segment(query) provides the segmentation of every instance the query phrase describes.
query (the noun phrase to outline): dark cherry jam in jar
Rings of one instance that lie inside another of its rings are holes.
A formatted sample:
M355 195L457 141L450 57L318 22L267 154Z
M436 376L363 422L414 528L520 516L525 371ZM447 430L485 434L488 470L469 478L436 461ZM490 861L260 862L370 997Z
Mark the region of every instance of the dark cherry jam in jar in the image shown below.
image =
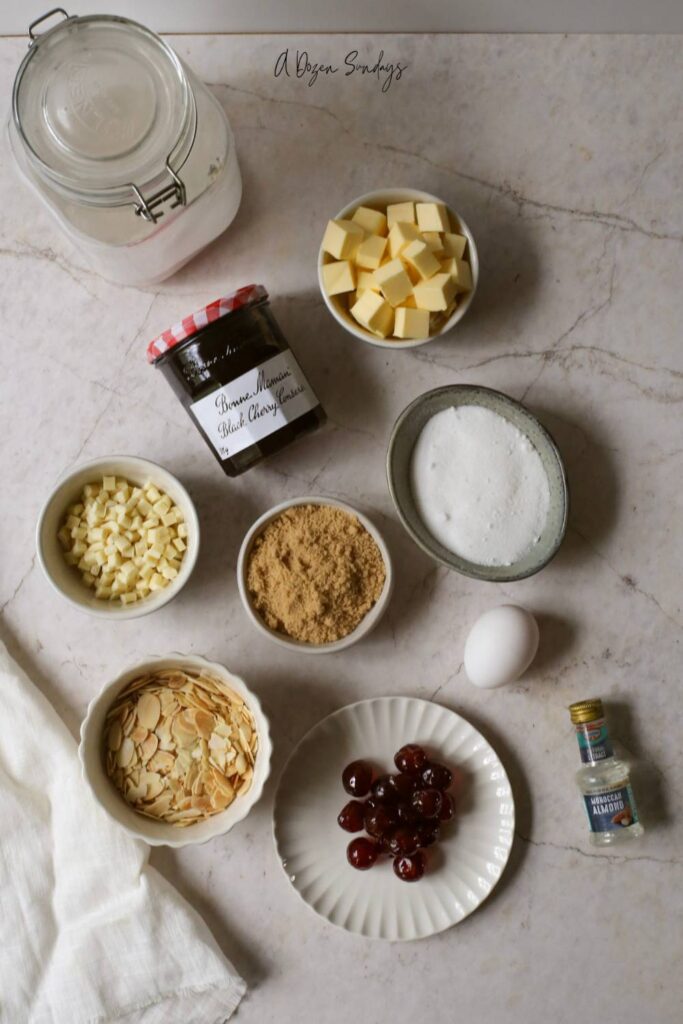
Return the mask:
M150 343L147 352L148 360L162 371L227 475L237 476L265 458L278 452L300 436L315 429L325 421L325 414L270 310L267 291L260 285L251 285L219 299L172 327Z

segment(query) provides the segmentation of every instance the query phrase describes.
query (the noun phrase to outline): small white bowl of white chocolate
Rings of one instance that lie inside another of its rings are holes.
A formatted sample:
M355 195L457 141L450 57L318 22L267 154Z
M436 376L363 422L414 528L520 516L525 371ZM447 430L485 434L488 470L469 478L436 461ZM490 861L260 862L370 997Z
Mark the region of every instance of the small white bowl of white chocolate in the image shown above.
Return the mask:
M162 607L178 594L193 572L199 549L199 521L191 497L178 479L158 464L134 456L113 456L89 461L63 476L44 504L37 526L36 539L38 561L50 584L67 601L89 614L121 619L138 618Z
M339 324L360 340L385 348L410 348L422 345L450 331L463 317L471 305L477 287L479 268L477 250L472 234L462 217L433 195L413 189L391 189L371 192L354 199L327 224L319 252L318 267L319 285L326 305Z

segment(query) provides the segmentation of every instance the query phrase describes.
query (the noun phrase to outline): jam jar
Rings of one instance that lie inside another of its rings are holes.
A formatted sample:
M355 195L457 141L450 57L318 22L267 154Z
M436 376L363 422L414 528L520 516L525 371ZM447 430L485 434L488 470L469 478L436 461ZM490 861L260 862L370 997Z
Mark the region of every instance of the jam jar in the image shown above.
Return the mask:
M315 429L325 421L325 413L292 352L270 309L267 291L262 285L249 285L218 299L164 332L150 343L147 350L147 361L160 368L227 475L237 476L265 458L278 452L300 436Z

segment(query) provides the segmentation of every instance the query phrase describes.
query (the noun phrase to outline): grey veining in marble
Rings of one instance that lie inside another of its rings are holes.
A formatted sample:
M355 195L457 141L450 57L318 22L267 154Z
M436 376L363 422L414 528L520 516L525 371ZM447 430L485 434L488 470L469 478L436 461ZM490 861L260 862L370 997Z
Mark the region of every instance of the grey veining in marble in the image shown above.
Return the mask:
M580 1017L629 1024L674 1024L681 1019L681 912L683 908L683 779L680 711L683 244L683 49L679 38L521 36L175 37L174 44L227 108L235 132L245 184L243 205L232 228L174 278L152 290L120 289L95 276L13 175L4 146L0 155L0 291L2 306L2 629L13 650L76 730L89 699L112 674L144 655L178 649L205 654L234 668L260 694L273 720L276 772L259 807L231 836L200 848L154 854L153 861L195 902L251 985L238 1019L257 1023L466 1021L568 1024ZM331 928L299 903L275 860L269 824L276 773L304 730L332 709L363 696L395 693L432 697L462 712L494 742L510 773L518 808L518 835L508 870L492 898L464 924L437 938L399 948L364 942ZM384 478L385 442L398 412L420 392L451 382L483 383L524 401L553 433L566 459L573 499L569 530L559 556L539 576L506 587L474 582L434 565L415 547L396 521ZM177 600L153 617L114 625L82 616L52 594L34 561L33 530L43 496L64 469L81 459L120 450L163 462L192 488L203 524L204 547L193 579ZM351 198L372 188L406 184L438 194L463 213L478 240L482 269L477 301L457 332L424 348L395 354L360 345L334 325L316 292L315 257L325 219ZM224 477L166 383L144 360L146 340L208 300L255 279L268 285L275 311L329 414L330 428L234 482ZM400 571L393 603L378 630L363 644L330 659L289 657L251 631L240 607L234 577L237 549L248 524L271 504L305 492L340 495L370 512L385 532ZM579 761L565 706L595 693L606 698L615 739L630 758L647 833L640 843L610 853L590 848L573 775ZM538 614L542 639L538 660L519 684L501 691L477 692L462 675L462 650L468 627L485 608L506 601L522 602ZM410 66L386 93L367 76L273 77L274 60L286 46L308 50L311 61L341 64L351 48L373 63L379 51ZM25 42L1 40L0 77L6 99Z

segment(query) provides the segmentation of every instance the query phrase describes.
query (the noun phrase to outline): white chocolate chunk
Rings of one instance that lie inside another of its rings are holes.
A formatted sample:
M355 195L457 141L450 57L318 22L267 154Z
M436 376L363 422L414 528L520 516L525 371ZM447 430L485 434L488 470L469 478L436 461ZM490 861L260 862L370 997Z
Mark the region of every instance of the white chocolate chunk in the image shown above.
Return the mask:
M156 590L165 587L178 576L187 543L179 531L187 538L187 529L181 512L173 504L171 498L149 483L143 488L112 476L105 476L100 484L87 484L82 489L81 500L70 505L57 535L67 564L79 569L84 586L95 589L96 599L129 605L150 594L150 580L156 576ZM154 569L163 560L162 571Z

